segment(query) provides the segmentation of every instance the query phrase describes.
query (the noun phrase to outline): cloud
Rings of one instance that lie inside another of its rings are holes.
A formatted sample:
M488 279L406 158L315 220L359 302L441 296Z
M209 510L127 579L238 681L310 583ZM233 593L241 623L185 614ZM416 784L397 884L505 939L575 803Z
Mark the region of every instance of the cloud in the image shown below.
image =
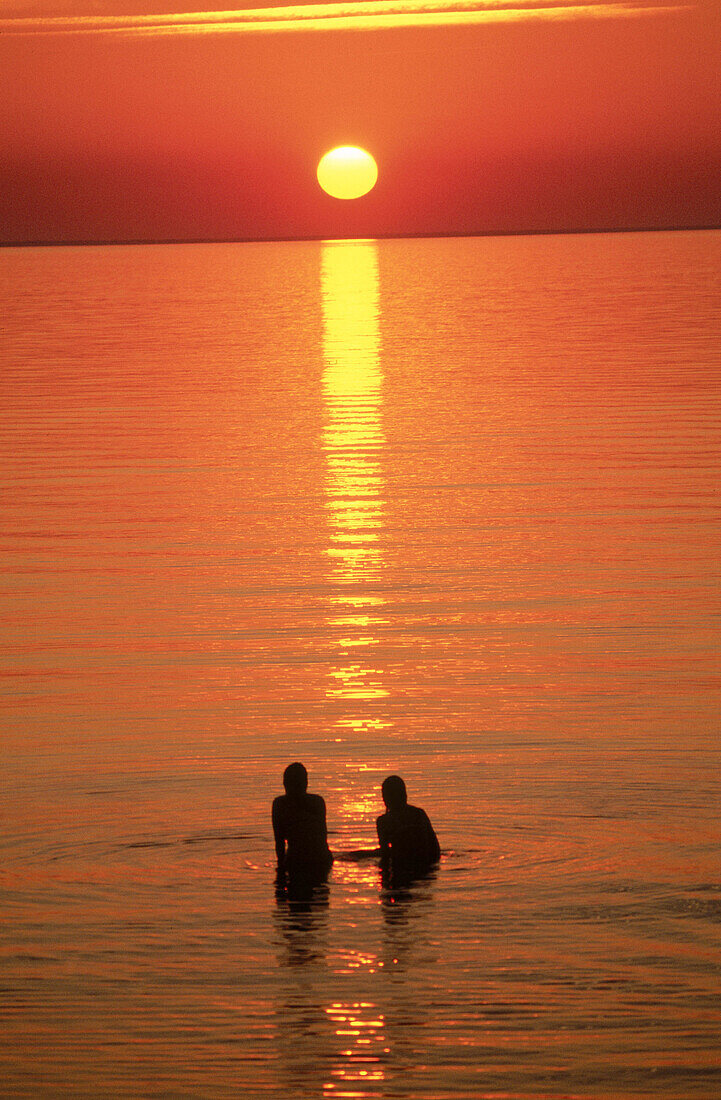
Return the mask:
M660 0L590 0L580 4L573 0L358 0L347 2L342 2L228 10L134 15L80 15L48 17L38 16L0 19L0 35L154 35L266 33L336 30L366 30L405 27L485 24L522 21L639 18L689 10L697 5Z

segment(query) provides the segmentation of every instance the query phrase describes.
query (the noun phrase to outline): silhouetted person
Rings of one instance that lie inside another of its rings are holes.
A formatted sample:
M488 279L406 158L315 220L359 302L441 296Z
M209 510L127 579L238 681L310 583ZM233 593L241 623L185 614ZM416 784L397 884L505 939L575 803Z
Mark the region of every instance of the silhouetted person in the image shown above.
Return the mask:
M382 785L382 794L387 812L377 818L377 825L382 869L391 886L410 882L414 878L427 872L440 859L440 848L436 834L425 811L408 803L405 783L401 777L393 775L386 778Z
M321 796L307 793L308 775L303 763L291 763L285 770L283 780L286 794L276 797L272 807L272 815L279 885L287 875L289 893L299 895L325 880L334 858L328 848L325 801Z

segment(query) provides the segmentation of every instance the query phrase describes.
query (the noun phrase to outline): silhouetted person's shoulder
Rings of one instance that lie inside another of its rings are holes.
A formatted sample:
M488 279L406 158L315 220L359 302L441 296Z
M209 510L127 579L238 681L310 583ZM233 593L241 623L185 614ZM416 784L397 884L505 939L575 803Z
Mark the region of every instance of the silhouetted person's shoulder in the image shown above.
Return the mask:
M321 795L305 792L300 799L292 797L286 794L277 796L273 801L272 812L274 816L281 816L294 815L302 805L303 812L312 816L317 815L325 817L326 809L325 801Z

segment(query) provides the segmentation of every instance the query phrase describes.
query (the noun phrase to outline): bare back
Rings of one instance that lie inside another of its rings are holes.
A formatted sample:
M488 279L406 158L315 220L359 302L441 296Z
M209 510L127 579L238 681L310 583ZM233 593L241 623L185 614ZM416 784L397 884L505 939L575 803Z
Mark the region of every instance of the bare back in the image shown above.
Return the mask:
M440 858L440 848L437 838L427 814L421 808L408 804L391 809L377 819L377 829L382 859L392 862L396 871L413 874L419 873L427 869Z
M274 800L272 810L272 820L278 861L291 873L316 873L329 867L332 859L327 842L326 807L324 799L317 794L303 793L281 795Z

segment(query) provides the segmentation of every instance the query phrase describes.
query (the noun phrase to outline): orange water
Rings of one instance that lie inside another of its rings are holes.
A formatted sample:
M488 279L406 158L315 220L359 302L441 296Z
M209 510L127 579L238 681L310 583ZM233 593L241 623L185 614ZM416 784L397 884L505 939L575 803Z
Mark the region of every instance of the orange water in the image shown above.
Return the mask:
M0 887L0 1090L3 1096L457 1098L716 1098L721 1092L721 918L718 628L721 452L720 232L489 239L4 250L0 255L3 309L1 401L3 778ZM327 897L306 912L275 902L269 808L285 764L299 757L309 766L312 788L325 795L334 850L372 846L382 777L397 770L434 821L445 855L436 877L400 898L383 894L373 862L336 862Z

